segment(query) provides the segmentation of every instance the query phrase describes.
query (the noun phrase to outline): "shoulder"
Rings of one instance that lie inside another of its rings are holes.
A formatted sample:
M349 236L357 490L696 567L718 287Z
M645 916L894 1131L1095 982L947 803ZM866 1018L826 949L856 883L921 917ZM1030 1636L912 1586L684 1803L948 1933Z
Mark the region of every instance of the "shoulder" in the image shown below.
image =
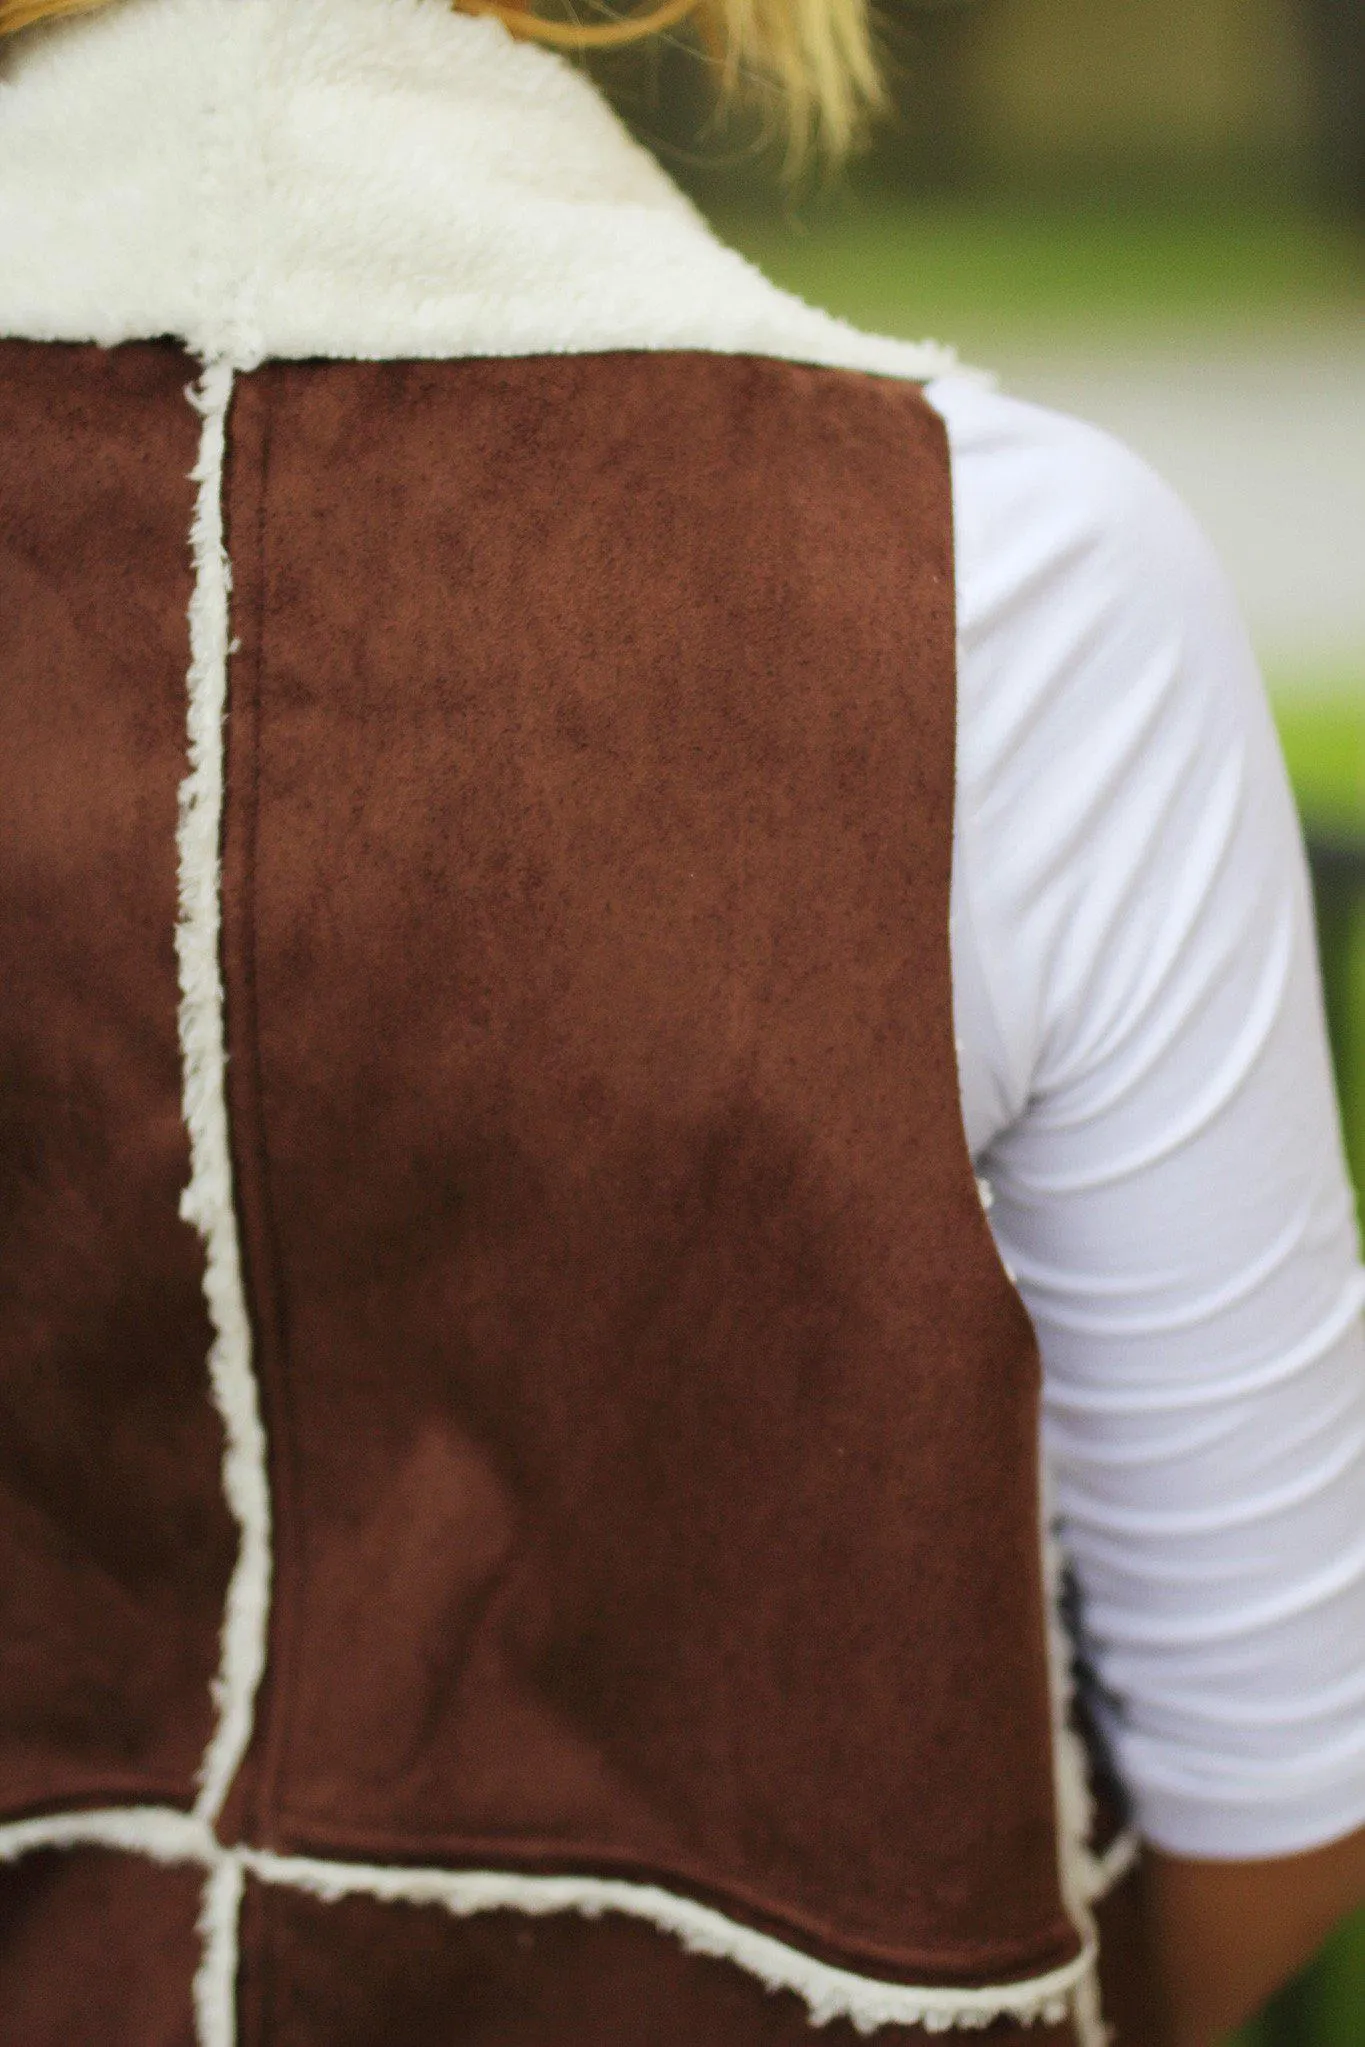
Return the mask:
M1043 600L1082 596L1123 608L1127 624L1163 624L1173 596L1197 606L1215 600L1226 609L1229 603L1211 548L1179 498L1138 455L1106 432L1075 418L1014 398L964 376L944 376L927 385L925 395L944 421L950 447L958 560L970 581L966 592L968 621L986 624L1006 599L1031 591L1037 618L1043 617Z
M1134 453L1094 426L948 376L925 393L945 422L951 455L958 619L958 800L954 887L958 954L976 953L994 1017L990 1116L978 1120L977 1141L1002 1128L1093 1040L1100 1020L1138 1000L1152 946L1175 942L1165 924L1188 899L1191 873L1220 845L1249 896L1269 886L1272 868L1297 858L1296 830L1257 668L1236 604L1211 546L1176 494Z
M1093 426L955 376L930 383L925 393L946 424L951 461L959 650L959 784L962 797L1002 777L1022 802L1035 776L1055 785L1069 756L1085 768L1071 801L1104 781L1107 810L1150 797L1159 762L1214 763L1229 740L1275 750L1259 673L1237 605L1211 544L1175 492L1132 450ZM1127 772L1102 778L1101 767L1116 749Z

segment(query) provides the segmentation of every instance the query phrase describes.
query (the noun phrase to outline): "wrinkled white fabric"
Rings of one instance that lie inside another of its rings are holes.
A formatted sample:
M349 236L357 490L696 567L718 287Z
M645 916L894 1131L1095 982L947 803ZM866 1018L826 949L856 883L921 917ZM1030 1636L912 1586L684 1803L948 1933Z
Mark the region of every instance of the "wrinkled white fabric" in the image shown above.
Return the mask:
M1298 826L1253 657L1216 561L1179 501L1134 457L1094 429L949 378L929 388L952 444L959 606L959 770L952 941L964 1118L972 1151L994 1192L991 1222L1037 1326L1045 1367L1045 1433L1066 1548L1083 1591L1085 1648L1108 1695L1107 1728L1145 1835L1172 1852L1229 1858L1299 1851L1365 1824L1365 1343L1355 1218L1341 1153L1314 959L1311 908Z

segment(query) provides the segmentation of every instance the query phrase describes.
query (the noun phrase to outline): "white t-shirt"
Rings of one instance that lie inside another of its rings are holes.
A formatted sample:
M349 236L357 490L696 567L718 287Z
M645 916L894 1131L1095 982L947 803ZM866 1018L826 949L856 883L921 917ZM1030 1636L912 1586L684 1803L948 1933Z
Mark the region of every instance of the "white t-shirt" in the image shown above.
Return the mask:
M1106 1695L1105 1723L1144 1835L1169 1851L1205 1857L1277 1855L1317 1845L1365 1823L1365 1292L1322 1021L1305 862L1296 817L1252 653L1212 551L1178 501L1135 457L1096 430L949 376L928 387L952 447L959 614L959 754L951 947L964 1120L971 1150L993 1191L992 1226L1036 1324L1044 1361L1044 1427L1065 1548L1081 1588L1084 1650Z

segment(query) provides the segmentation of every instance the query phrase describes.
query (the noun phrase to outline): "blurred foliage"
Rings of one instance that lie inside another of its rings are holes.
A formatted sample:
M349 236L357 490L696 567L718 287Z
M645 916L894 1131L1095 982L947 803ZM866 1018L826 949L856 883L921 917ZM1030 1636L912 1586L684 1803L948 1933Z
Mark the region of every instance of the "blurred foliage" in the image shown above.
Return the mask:
M1347 687L1347 679L1270 676L1277 725L1293 785L1306 821L1323 828L1365 832L1365 689Z
M1343 1925L1326 1945L1315 1964L1279 1994L1256 2020L1235 2033L1226 2047L1365 2047L1365 1913L1360 1913Z
M903 194L1097 185L1192 189L1208 179L1248 189L1307 192L1340 212L1365 213L1365 4L1360 0L1066 0L872 0L877 36L895 108L873 135L865 173ZM716 117L712 74L685 30L595 63L594 68L643 138L707 204L758 203L781 187L775 108Z
M1088 194L918 200L873 186L853 184L757 214L741 208L712 208L720 232L785 288L873 330L917 338L930 331L989 358L990 343L1064 339L1070 346L1197 328L1203 333L1330 325L1365 320L1365 230L1286 199L1269 204L1221 193L1186 193L1179 205L1141 195L1099 200Z
M1298 677L1291 688L1274 698L1278 726L1289 772L1307 831L1340 843L1365 845L1365 690L1330 686L1306 690ZM1347 1154L1357 1190L1365 1189L1365 899L1348 889L1333 896L1319 890L1319 931ZM1360 2032L1352 2038L1365 2047L1365 1973L1361 1973ZM1333 2047L1345 2047L1341 2035L1332 2035Z

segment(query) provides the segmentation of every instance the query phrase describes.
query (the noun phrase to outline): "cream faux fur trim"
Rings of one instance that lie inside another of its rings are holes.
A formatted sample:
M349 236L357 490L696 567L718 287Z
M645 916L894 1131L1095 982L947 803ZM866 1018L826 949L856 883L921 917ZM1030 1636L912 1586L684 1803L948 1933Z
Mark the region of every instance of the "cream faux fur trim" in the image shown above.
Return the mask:
M161 1864L211 1864L220 1852L209 1825L192 1815L176 1808L131 1806L104 1809L64 1811L0 1825L0 1864L15 1861L28 1854L45 1850L93 1847L140 1855Z
M439 1907L461 1918L495 1910L538 1916L572 1913L592 1919L612 1912L640 1920L676 1939L687 1951L732 1962L771 1991L788 1990L803 2000L815 2027L843 2018L864 2035L889 2024L920 2025L931 2031L984 2027L1003 2015L1025 2022L1064 2020L1094 1958L1087 1952L1060 1968L1028 1980L974 1989L924 1988L891 1983L834 1966L731 1919L714 1909L655 1885L586 1876L532 1876L499 1872L358 1865L244 1850L244 1865L262 1881L302 1890L330 1903L350 1895Z
M1135 1837L1128 1833L1120 1834L1101 1857L1090 1849L1094 1818L1085 1745L1072 1723L1074 1690L1073 1651L1062 1616L1062 1595L1065 1560L1057 1530L1050 1469L1044 1456L1040 1460L1040 1498L1053 1730L1055 1803L1060 1885L1067 1911L1092 1961L1074 1987L1072 2011L1079 2047L1107 2047L1109 2030L1103 2019L1098 1968L1098 1937L1093 1908L1131 1867L1139 1850Z
M241 1907L244 1884L244 1868L239 1852L222 1852L209 1872L203 1890L198 1926L201 1943L201 1959L192 1987L198 2047L235 2047L237 2036L237 1983L239 1964Z
M14 40L0 61L0 334L103 343L174 334L203 358L247 367L266 357L392 358L674 349L753 353L925 380L954 366L950 350L869 337L778 290L715 238L651 157L631 140L591 85L566 59L512 39L496 20L455 15L444 0L120 0L106 11L55 23Z
M0 1864L43 1849L106 1848L145 1856L161 1864L197 1864L206 1872L199 1921L203 1957L193 1986L199 2047L233 2047L241 1895L246 1876L331 1903L353 1896L445 1910L457 1918L504 1910L539 1917L570 1913L590 1919L613 1913L647 1923L691 1952L729 1962L772 1991L788 1990L804 2001L813 2027L844 2019L863 2035L893 2024L922 2026L930 2032L982 2029L998 2018L1055 2023L1073 2015L1084 2047L1104 2034L1084 2027L1096 1957L1090 1945L1072 1962L1033 1978L969 1989L902 1985L833 1966L690 1898L656 1885L585 1875L537 1876L498 1871L362 1864L221 1845L205 1821L177 1809L148 1807L65 1813L0 1826Z
M225 1083L226 1064L220 955L220 842L224 785L223 721L226 709L230 571L224 548L221 500L227 414L234 380L229 364L210 364L191 397L203 420L195 479L198 491L191 541L195 579L189 614L190 657L187 716L189 772L181 785L178 836L180 914L176 936L181 995L179 1016L184 1114L190 1141L191 1176L181 1201L181 1215L198 1229L205 1248L204 1290L213 1333L208 1362L210 1384L224 1430L223 1486L239 1530L238 1553L226 1596L219 1672L214 1685L218 1719L201 1764L196 1816L211 1824L216 1818L250 1737L255 1697L264 1668L271 1574L271 1515L265 1441L252 1362L252 1330L242 1277L234 1201Z

